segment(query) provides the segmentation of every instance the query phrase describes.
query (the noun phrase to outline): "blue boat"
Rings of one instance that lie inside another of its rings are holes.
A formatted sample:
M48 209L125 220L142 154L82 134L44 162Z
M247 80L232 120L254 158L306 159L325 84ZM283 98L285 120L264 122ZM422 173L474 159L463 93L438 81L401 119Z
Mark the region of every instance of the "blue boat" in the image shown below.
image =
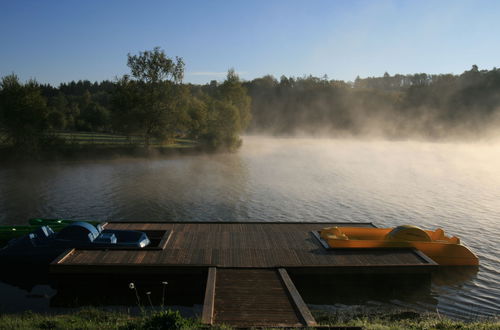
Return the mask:
M18 264L47 265L62 253L67 250L72 248L85 249L142 249L146 247L150 244L150 240L144 232L132 230L104 230L98 223L97 227L85 222L75 222L66 226L56 233L48 226L42 226L33 232L19 238L11 240L8 245L0 249L0 262L7 264Z

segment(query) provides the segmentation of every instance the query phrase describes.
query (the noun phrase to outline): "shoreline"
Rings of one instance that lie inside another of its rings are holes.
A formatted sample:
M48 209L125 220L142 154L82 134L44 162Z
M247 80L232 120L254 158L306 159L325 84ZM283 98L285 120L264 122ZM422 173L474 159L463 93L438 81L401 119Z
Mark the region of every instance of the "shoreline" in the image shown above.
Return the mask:
M147 147L135 145L131 146L86 145L82 146L64 146L48 150L44 150L34 153L19 153L14 151L8 147L0 148L0 164L39 161L74 161L97 160L111 160L121 158L149 158L179 156L189 155L210 154L216 152L214 149L201 144L196 145L178 146L153 146Z
M202 324L198 318L184 318L179 312L160 307L162 310L144 311L139 315L134 315L130 313L108 310L103 307L85 307L80 310L68 313L53 314L35 313L28 311L20 313L0 313L0 329L32 329L36 328L49 329L168 329L204 329L211 328ZM356 315L318 311L313 311L320 327L348 327L360 329L488 329L500 329L500 322L499 318L487 319L479 319L467 321L459 321L444 317L437 313L420 313L409 310L402 310L389 313L368 313ZM230 325L218 324L210 327L216 329L234 329Z

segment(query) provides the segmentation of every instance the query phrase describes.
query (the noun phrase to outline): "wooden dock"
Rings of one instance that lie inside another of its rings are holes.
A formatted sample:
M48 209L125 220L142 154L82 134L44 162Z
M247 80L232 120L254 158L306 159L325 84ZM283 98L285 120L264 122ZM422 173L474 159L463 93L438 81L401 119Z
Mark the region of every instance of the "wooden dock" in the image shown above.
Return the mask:
M317 325L309 310L292 282L285 269L223 269L210 268L207 282L202 322L206 324L229 324L242 327L259 326L267 327L272 326L294 327L313 326Z
M374 226L369 223L202 223L163 222L159 223L109 223L106 228L117 229L131 229L144 231L152 238L153 246L146 249L69 250L51 264L51 273L59 275L78 274L156 274L208 272L202 320L208 324L223 323L239 326L314 326L315 321L288 274L335 273L430 273L437 265L418 251L409 249L349 250L333 250L325 248L315 233L324 227L333 226Z

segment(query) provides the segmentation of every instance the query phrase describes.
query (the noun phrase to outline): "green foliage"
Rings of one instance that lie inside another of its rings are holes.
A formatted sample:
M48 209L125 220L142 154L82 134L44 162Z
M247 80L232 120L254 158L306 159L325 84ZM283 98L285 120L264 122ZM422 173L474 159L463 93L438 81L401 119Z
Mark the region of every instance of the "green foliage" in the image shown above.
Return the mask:
M91 101L83 110L80 117L82 118L83 122L87 124L86 129L88 131L105 131L108 126L110 119L110 113L107 109L95 102Z
M180 57L175 61L166 56L162 50L155 48L154 50L141 52L137 55L128 55L128 65L135 81L125 75L118 83L118 87L113 98L114 128L125 134L139 133L145 137L145 144L148 146L151 138L163 139L168 138L173 138L176 133L182 129L187 118L187 102L188 92L186 87L176 83L182 80L185 65Z
M204 95L204 101L200 98L196 97L192 97L188 99L187 112L188 119L186 121L186 128L189 136L198 140L208 132L208 105L206 101L208 96Z
M196 327L196 323L190 319L186 319L182 317L178 311L167 310L156 313L145 319L140 328L146 330L173 330L192 329Z
M368 313L353 314L349 313L332 313L321 311L313 311L316 321L322 325L333 325L341 327L363 327L363 329L382 329L386 330L409 329L435 330L444 329L489 329L499 329L500 325L499 321L494 319L488 320L477 320L468 322L452 320L448 318L435 314L422 314L411 311Z
M197 320L183 318L179 312L169 310L133 317L128 314L101 310L94 308L86 308L76 313L55 315L39 314L28 312L21 314L0 314L0 329L65 329L107 329L136 330L169 329L194 329L205 328ZM430 330L447 329L468 329L491 330L500 328L499 319L469 321L471 322L456 321L434 314L421 314L413 312L391 312L371 314L349 315L336 314L318 311L312 311L318 324L339 327L346 326L363 327L363 329L426 329ZM213 329L233 329L229 326L217 325Z
M238 135L241 130L240 118L240 114L237 107L230 103L210 98L207 100L208 104L208 113L207 128L202 137L205 142L212 148L217 149L233 150L240 146L241 142Z
M175 134L183 128L187 110L187 104L185 87L171 84L169 82L159 83L154 86L147 85L141 82L133 81L123 78L119 83L119 87L115 95L113 113L113 126L115 130L127 134L140 134L144 136L147 145L151 138L161 139L174 137Z
M38 149L39 138L48 127L47 114L48 116L48 109L46 103L46 99L42 96L40 86L35 81L31 80L25 84L20 83L18 77L14 75L3 77L0 83L0 123L1 127L9 137L17 150L23 150L32 152Z
M150 314L147 313L138 317L133 317L128 314L103 310L95 308L86 308L71 314L50 315L46 315L29 312L21 314L4 314L0 315L0 329L59 329L63 330L70 329L90 329L153 330L170 329L175 330L199 328L199 323L193 319L183 318L178 311L167 310Z
M128 323L130 316L126 314L100 310L93 308L88 308L72 314L51 315L39 314L30 312L26 312L22 314L4 314L0 315L0 329L4 330L17 329L57 329L61 330L78 329L118 329L124 326Z
M386 73L381 77L356 78L353 84L309 76L301 78L283 77L278 82L273 76L267 76L244 83L252 100L252 112L253 118L250 130L282 134L288 134L297 132L358 135L369 134L376 134L388 137L424 137L429 138L452 137L474 137L495 132L500 122L500 69L480 70L475 66L460 75L443 74L433 75L422 73L410 75L390 75Z
M482 70L475 66L459 75L446 74L434 75L422 73L407 75L385 73L382 77L357 78L353 83L308 76L298 78L282 76L279 80L269 75L243 83L234 70L230 69L225 80L221 82L214 81L202 86L181 83L184 73L184 61L180 58L170 58L159 47L133 55L128 55L127 60L131 73L116 81L93 82L82 80L60 84L57 88L32 81L21 83L15 74L3 77L0 83L0 144L25 154L35 154L40 150L62 143L56 139L61 130L127 135L131 146L138 143L148 145L164 145L178 138L193 138L214 149L234 150L241 144L240 135L246 130L278 134L297 133L347 135L375 134L393 138L410 137L440 138L450 136L464 136L476 137L497 130L500 123L500 69Z
M234 150L241 145L241 140L239 136L248 125L251 118L250 109L251 102L246 90L233 69L229 69L226 79L222 84L211 83L206 89L207 93L202 95L201 99L205 106L198 104L190 118L197 118L199 123L199 135L205 143L213 149Z
M247 126L250 120L250 100L246 91L233 69L229 70L227 78L222 84L213 83L208 93L199 90L195 94L195 89L179 83L183 76L184 64L180 58L172 59L166 56L162 50L156 48L151 51L140 52L139 55L128 55L128 62L133 79L125 76L119 80L113 97L112 120L114 130L128 135L139 134L145 136L145 144L149 146L150 138L171 140L182 133L193 138L200 139L213 149L233 150L242 143L238 136Z
M227 74L226 80L220 85L219 90L219 98L224 101L230 104L236 108L238 113L237 115L239 123L235 128L236 129L235 133L238 134L246 128L250 122L251 116L250 112L251 100L247 93L246 88L242 84L234 69L230 69Z
M184 67L185 65L181 57L176 57L175 61L167 56L159 47L155 47L152 51L148 51L140 52L139 55L134 55L128 54L128 59L127 64L130 68L133 77L142 82L153 84L167 80L178 82L182 81L184 73Z
M65 128L66 124L66 120L64 114L58 111L54 110L53 110L48 113L47 119L49 127L55 130L60 130Z

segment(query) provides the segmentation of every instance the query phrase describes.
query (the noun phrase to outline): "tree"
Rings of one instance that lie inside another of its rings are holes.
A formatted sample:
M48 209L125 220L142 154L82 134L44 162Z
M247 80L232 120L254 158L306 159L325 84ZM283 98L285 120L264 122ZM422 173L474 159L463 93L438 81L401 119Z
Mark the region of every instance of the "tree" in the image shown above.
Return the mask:
M174 60L166 56L163 50L157 47L150 51L139 52L139 55L128 55L127 65L131 68L132 79L128 76L124 76L118 83L118 88L115 94L114 106L115 116L114 127L126 134L137 133L144 136L145 144L149 146L151 138L163 139L173 137L182 126L186 110L186 102L187 92L185 87L180 84L183 78L184 66L183 60L178 57Z
M90 102L83 110L81 116L85 123L86 127L91 131L102 131L108 125L109 119L109 112L107 109L95 102Z
M245 129L248 125L250 121L251 117L250 106L251 108L251 100L247 93L246 88L242 84L239 78L234 69L229 69L227 75L226 79L220 86L220 99L234 106L238 110L239 124L238 130L236 133L238 134Z
M208 98L206 101L208 109L207 127L202 137L205 142L211 147L215 149L222 149L233 150L241 145L241 141L239 138L239 133L241 129L240 124L239 110L231 103L212 98Z
M47 120L48 110L46 103L46 99L42 96L39 84L32 79L25 84L20 83L18 77L13 74L2 78L0 84L0 124L13 144L16 149L20 151L36 151L43 136L44 131L48 128Z
M199 97L191 97L189 100L188 111L187 113L189 117L186 122L186 127L190 137L196 139L198 139L206 135L208 131L208 108L210 96L203 94Z
M152 51L148 51L140 52L139 55L134 55L128 54L128 59L127 64L131 70L132 76L140 81L153 84L167 80L176 82L181 82L183 78L184 70L185 65L182 58L177 56L175 61L167 56L159 47L155 47Z
M59 129L64 129L66 125L66 120L65 122L64 114L56 110L53 110L48 113L47 120L49 127L56 130Z

